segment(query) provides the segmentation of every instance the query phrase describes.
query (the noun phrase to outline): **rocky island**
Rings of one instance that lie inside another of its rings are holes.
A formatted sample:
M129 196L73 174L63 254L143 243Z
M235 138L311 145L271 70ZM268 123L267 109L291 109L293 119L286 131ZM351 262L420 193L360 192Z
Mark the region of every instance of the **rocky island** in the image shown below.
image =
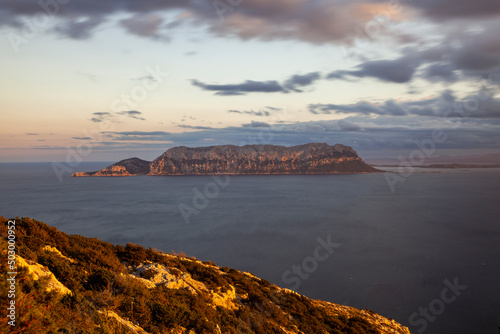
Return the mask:
M272 145L250 145L240 146L228 145L192 148L183 146L171 148L155 160L150 162L136 158L126 159L98 171L92 172L82 172L71 174L75 177L100 176L169 175L216 175L220 174L237 175L292 174L325 174L348 173L371 173L380 171L366 164L351 147L339 144L331 146L325 143L310 143L308 144L289 147Z
M369 310L363 310L323 301L313 300L290 290L279 287L249 273L226 267L220 267L209 261L204 262L184 254L170 254L133 244L117 245L78 235L69 235L38 221L27 218L6 219L0 216L0 245L4 251L0 253L0 277L7 277L7 260L14 257L7 253L10 226L16 226L16 249L15 260L17 271L15 288L16 308L14 319L16 333L99 333L142 334L157 333L188 334L257 333L310 334L329 333L370 334L410 334L408 328ZM2 298L3 327L7 326L8 299ZM8 290L7 280L2 279L0 285L4 292Z

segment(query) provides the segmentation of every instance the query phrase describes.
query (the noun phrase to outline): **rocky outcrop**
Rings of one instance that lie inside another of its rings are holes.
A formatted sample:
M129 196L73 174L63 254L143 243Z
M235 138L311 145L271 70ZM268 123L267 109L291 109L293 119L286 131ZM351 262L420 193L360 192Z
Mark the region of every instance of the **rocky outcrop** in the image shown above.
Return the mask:
M89 172L80 172L72 174L73 177L80 177L97 176L95 177L104 176L130 176L145 175L149 174L151 162L147 161L134 157L135 158L126 159L116 163L103 169L99 171Z
M232 284L225 292L208 289L204 282L193 279L189 273L183 272L174 267L169 267L156 263L141 263L129 276L135 279L139 279L149 290L163 284L167 289L180 290L186 290L200 298L204 297L209 300L214 308L219 307L229 310L240 310L251 298L248 293L237 293L237 289ZM362 310L347 306L319 300L310 299L291 290L274 286L272 292L268 298L259 301L264 304L271 303L283 304L289 295L308 300L315 307L322 310L328 316L349 319L357 318L362 319L371 325L376 332L382 334L410 334L409 329L394 320L385 317L369 310ZM192 258L182 258L183 261L194 263L198 266L204 267L208 270L215 270L221 276L228 276L223 268ZM241 279L260 286L266 285L263 280L248 272L239 272L245 278ZM296 327L290 326L292 329L281 328L283 333L296 334L304 333ZM139 277L148 270L155 272L147 279ZM172 259L177 257L163 252L162 256ZM290 319L292 315L282 310L284 316ZM262 318L271 316L263 311ZM237 281L237 285L242 284Z
M378 170L366 164L351 147L338 144L333 146L323 143L312 143L308 144L290 147L270 145L251 145L239 146L229 145L193 148L181 146L169 149L162 155L153 161L148 168L145 161L135 158L141 161L141 168L137 168L136 172L132 172L124 163L134 159L125 160L97 172L87 173L76 173L72 176L110 176L149 175L215 175L219 174L238 175L283 174L324 174L347 173L366 173L379 172ZM135 166L139 163L135 161L130 164Z
M23 257L16 255L16 261L18 268L23 267L27 268L28 274L32 276L35 281L45 277L48 281L46 291L55 291L61 294L71 294L70 290L60 282L48 268L39 264L35 262L25 260Z

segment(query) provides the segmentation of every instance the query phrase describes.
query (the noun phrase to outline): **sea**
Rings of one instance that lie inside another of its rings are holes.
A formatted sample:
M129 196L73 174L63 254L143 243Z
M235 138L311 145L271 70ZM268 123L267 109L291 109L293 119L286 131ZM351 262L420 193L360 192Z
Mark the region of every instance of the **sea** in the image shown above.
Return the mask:
M172 251L252 273L282 287L291 289L308 297L374 311L409 327L411 333L446 334L498 334L500 322L500 169L416 169L389 185L395 174L369 174L245 176L150 176L99 178L71 178L66 172L60 180L51 163L0 163L0 215L8 218L29 217L42 221L66 233L94 237L115 244L134 243L168 252ZM86 162L74 168L73 172L100 170L110 162Z

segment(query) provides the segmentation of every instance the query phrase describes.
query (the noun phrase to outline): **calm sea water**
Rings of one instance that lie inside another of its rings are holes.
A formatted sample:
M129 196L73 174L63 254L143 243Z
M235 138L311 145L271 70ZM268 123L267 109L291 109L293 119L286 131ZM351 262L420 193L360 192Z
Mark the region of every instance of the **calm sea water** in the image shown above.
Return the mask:
M398 185L394 194L390 191L383 174L311 176L236 176L219 179L220 185L210 177L174 177L66 178L60 183L50 165L42 163L22 164L2 163L0 167L0 215L8 217L24 216L38 219L67 233L99 238L108 242L124 244L130 242L167 251L173 250L227 266L251 272L283 287L294 288L300 293L310 297L372 310L410 327L411 333L448 334L495 334L500 321L500 169L489 169L468 171L453 170L443 173L416 173ZM316 251L320 243L317 238L337 244L331 253ZM98 170L110 163L83 163L75 171ZM195 210L187 222L179 207ZM448 287L444 280L460 286L455 295ZM301 273L293 273L293 266L300 267ZM427 321L423 312L430 308Z

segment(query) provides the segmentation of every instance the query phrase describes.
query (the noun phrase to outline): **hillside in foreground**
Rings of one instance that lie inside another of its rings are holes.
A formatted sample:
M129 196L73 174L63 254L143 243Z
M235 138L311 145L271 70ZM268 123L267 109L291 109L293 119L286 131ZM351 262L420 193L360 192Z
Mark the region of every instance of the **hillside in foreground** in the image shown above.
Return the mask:
M6 314L9 300L2 297L0 328L12 328L15 333L207 333L337 333L362 334L409 333L408 328L372 312L307 298L289 290L278 287L249 273L218 266L211 262L205 262L180 254L170 254L136 245L116 246L98 239L66 234L41 222L27 218L10 219L15 222L17 275L16 280L16 328L8 326ZM8 246L9 224L7 219L0 217L1 269L1 277L7 277ZM1 291L8 291L7 280L1 279L0 286Z
M339 144L331 146L324 143L311 143L307 144L289 147L272 145L250 145L240 146L228 145L192 148L186 147L175 147L168 150L154 161L150 162L136 158L126 159L98 171L73 173L73 177L98 176L174 175L217 175L221 174L236 175L298 174L325 174L348 173L371 173L380 171L366 164L351 147Z

